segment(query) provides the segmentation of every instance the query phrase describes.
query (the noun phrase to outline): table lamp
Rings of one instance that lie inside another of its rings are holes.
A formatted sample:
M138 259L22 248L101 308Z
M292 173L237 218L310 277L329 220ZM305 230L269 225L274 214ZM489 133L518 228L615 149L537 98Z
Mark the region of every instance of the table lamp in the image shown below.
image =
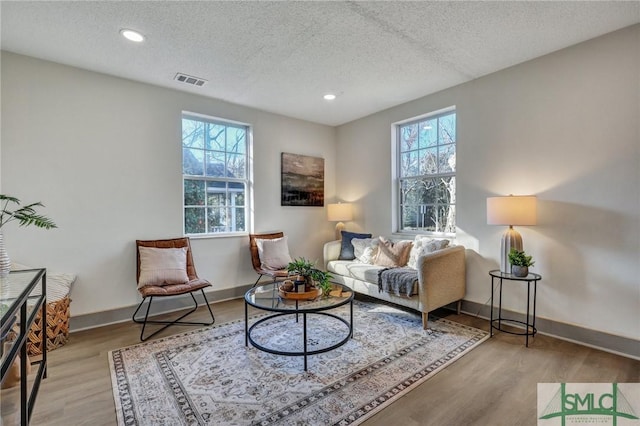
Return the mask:
M352 208L352 204L348 203L337 203L335 204L328 204L327 216L329 221L337 222L335 229L336 240L341 240L341 232L346 227L342 221L349 221L353 219Z
M493 197L487 197L487 224L492 225L507 225L509 227L502 237L501 244L501 272L506 273L511 273L508 255L512 247L522 252L523 248L522 237L517 231L513 229L513 225L536 225L536 206L537 202L535 196L511 196Z

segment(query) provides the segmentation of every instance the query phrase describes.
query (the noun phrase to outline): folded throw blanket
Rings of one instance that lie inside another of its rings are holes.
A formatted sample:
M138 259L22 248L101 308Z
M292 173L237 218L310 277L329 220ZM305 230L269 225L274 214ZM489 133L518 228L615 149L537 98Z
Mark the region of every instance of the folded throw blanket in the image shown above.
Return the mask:
M393 293L397 296L410 297L418 292L413 290L417 288L418 274L417 270L410 268L386 268L380 270L378 273L378 282L379 292Z

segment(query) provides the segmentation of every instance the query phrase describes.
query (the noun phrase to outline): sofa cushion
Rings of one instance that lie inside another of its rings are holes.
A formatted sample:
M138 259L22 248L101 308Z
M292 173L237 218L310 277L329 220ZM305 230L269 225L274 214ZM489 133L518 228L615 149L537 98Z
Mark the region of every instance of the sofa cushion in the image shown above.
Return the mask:
M328 262L327 266L327 270L333 274L358 280L363 282L375 289L376 293L378 292L379 284L379 277L380 271L387 269L386 267L360 263L353 261L346 261L336 260ZM417 279L413 285L412 294L417 295L419 292L419 283Z
M384 268L384 267L350 261L337 260L328 262L327 269L331 273L368 282L377 287L378 279L378 272Z
M446 239L437 240L425 235L416 235L409 256L407 267L415 269L417 268L417 261L419 257L432 252L443 249L449 246L450 241Z
M361 239L357 238L353 238L352 242L354 249L355 261L361 263L372 264L378 249L379 239L377 238L367 238Z
M379 237L380 241L378 248L378 252L374 260L374 265L389 267L401 267L406 265L412 245L412 241L404 240L393 242L383 237Z
M341 249L339 257L339 260L351 260L355 259L354 248L352 242L352 238L371 238L372 234L353 233L346 231L341 231L342 237L341 245Z

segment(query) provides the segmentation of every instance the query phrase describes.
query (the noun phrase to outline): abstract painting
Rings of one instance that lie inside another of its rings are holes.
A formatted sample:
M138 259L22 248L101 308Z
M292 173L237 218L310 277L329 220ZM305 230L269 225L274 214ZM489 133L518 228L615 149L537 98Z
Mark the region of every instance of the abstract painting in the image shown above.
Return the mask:
M282 153L281 166L282 175L281 186L281 206L324 206L324 159L322 158L286 153Z

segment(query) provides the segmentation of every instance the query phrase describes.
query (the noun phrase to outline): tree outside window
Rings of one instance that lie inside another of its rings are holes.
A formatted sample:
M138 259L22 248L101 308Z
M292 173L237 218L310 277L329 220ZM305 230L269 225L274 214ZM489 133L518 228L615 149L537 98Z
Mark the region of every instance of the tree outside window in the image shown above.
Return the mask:
M248 197L247 192L249 187L248 176L248 126L224 122L183 113L182 124L183 176L184 198L184 234L208 234L242 232L247 232Z
M455 233L456 175L456 113L450 111L445 113L402 124L397 126L398 154L398 169L400 220L400 231L423 231L447 233Z

